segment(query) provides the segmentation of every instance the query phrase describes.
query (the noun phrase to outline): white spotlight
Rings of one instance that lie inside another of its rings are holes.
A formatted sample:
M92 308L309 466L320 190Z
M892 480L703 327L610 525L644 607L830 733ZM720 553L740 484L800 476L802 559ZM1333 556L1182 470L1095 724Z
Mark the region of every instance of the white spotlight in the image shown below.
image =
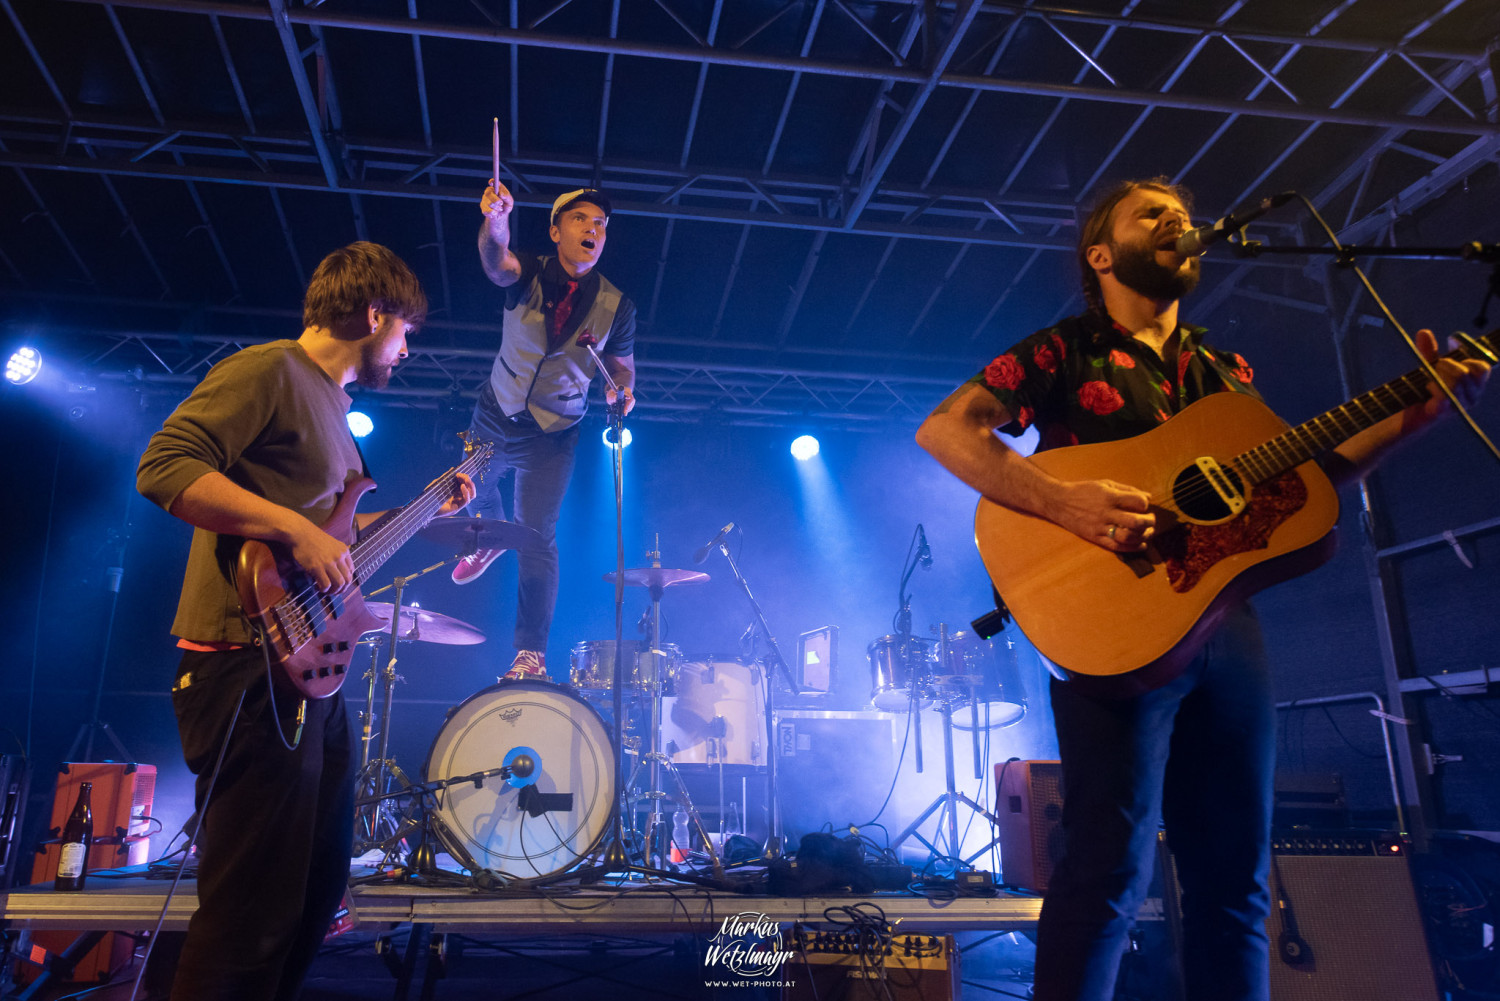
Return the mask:
M11 354L6 364L5 379L13 385L24 385L34 380L42 368L42 356L37 350L29 346L22 346Z
M602 437L603 444L612 448L615 447L614 432L615 430L613 426L608 426L604 431ZM633 438L632 431L628 428L623 428L623 443L624 447L628 447L632 442Z
M363 438L372 433L374 426L372 418L361 411L350 411L347 416L347 422L351 433L357 438Z
M800 461L805 461L819 454L820 446L818 439L810 435L802 435L793 440L790 447L791 455Z

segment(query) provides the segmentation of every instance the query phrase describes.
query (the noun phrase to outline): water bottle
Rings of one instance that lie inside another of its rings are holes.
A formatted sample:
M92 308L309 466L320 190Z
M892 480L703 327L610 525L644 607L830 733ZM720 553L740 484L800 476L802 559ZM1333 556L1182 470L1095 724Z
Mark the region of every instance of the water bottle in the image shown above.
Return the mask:
M62 830L60 855L53 889L65 891L78 891L84 888L87 869L87 857L92 841L91 782L82 782L74 808Z
M687 812L680 807L673 812L673 826L671 860L675 863L681 863L685 861L691 849L689 837L688 818Z

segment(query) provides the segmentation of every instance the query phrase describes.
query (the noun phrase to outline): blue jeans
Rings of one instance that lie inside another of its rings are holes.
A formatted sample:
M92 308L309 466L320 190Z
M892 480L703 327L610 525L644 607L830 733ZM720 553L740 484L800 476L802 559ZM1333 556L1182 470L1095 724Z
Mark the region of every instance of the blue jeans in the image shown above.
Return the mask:
M1275 749L1275 710L1258 622L1248 604L1235 608L1183 674L1167 686L1130 699L1090 698L1062 680L1052 682L1052 703L1062 760L1064 854L1049 885L1038 928L1035 1001L1109 1001L1132 924L1151 879L1159 818L1163 818L1182 893L1184 985L1188 1001L1263 1001L1268 995L1269 956L1264 924L1269 908L1269 836Z
M505 518L508 508L517 522L537 531L542 538L538 547L519 551L519 585L513 646L517 649L545 652L557 597L559 577L556 525L563 500L573 472L579 425L557 432L543 432L526 413L515 419L503 416L491 389L486 385L472 418L471 432L480 439L493 442L496 450L471 507L478 517Z

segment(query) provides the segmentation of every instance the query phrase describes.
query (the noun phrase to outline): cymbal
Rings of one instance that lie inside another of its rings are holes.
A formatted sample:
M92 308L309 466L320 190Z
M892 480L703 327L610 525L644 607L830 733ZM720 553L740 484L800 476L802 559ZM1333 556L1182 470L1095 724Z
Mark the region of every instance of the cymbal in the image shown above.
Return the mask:
M664 588L678 584L692 584L705 583L711 578L706 572L658 567L642 567L640 568L627 568L624 572L624 581L627 586L657 587ZM602 576L605 581L614 582L617 575L612 571Z
M456 550L462 555L468 555L479 549L526 549L539 545L541 536L535 530L523 525L498 519L451 517L436 520L417 533L421 538Z
M472 645L484 642L486 636L474 626L453 617L414 606L407 605L401 607L397 632L399 640L410 641L416 640L447 645ZM388 635L392 612L395 606L388 602L366 602L366 607L370 612L384 620L385 624L381 629L373 630L366 636L383 632Z

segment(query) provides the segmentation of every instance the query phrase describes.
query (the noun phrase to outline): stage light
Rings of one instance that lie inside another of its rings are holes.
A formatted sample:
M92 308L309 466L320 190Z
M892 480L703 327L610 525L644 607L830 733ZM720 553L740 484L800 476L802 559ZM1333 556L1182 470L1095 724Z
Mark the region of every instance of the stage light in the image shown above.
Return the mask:
M800 461L805 461L819 454L820 448L818 439L810 435L802 435L793 440L790 447L791 455Z
M365 413L358 411L350 411L347 416L347 422L351 433L357 438L364 438L372 432L374 427L373 420Z
M616 429L612 426L606 428L602 436L602 440L605 445L613 448L615 445L614 433ZM632 443L633 437L632 433L629 428L623 428L623 444L626 448Z
M22 346L12 353L7 362L5 373L6 380L14 385L24 385L35 379L42 367L42 356L36 349L29 346Z

